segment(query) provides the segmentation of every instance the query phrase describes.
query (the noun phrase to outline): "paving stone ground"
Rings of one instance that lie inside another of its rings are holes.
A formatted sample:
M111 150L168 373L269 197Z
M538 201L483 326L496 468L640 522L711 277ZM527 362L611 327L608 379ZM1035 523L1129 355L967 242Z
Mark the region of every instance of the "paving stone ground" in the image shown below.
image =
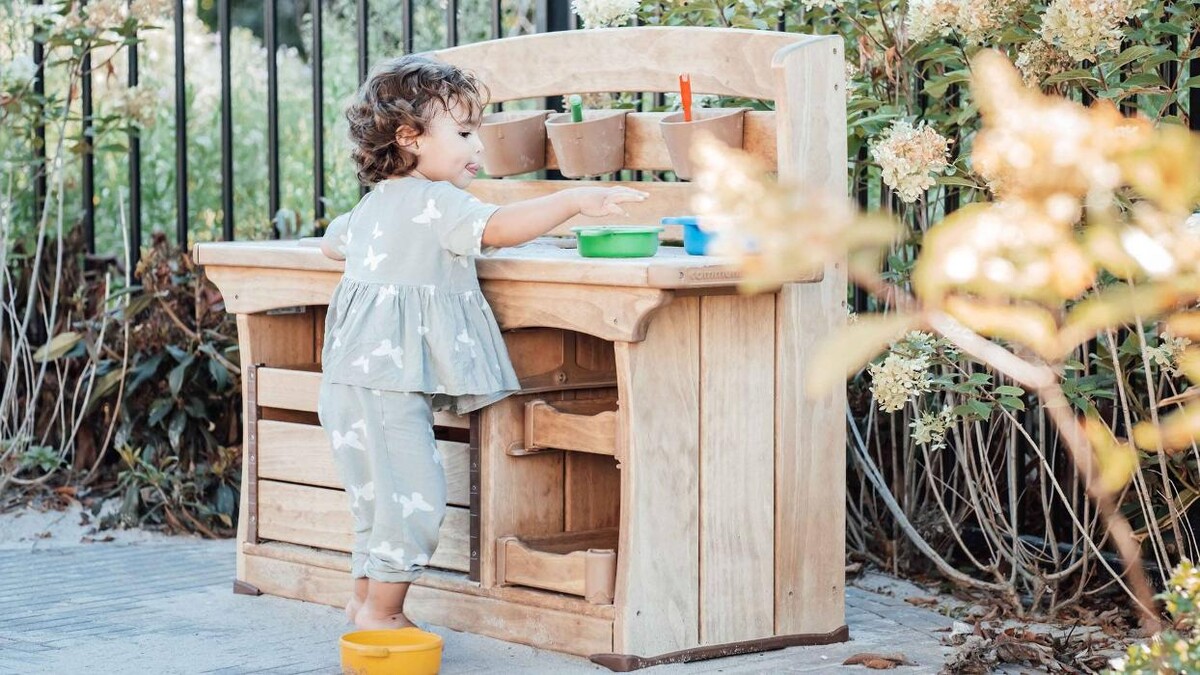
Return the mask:
M349 629L339 609L269 596L251 597L231 593L235 570L234 543L132 533L107 543L80 543L76 532L60 523L39 532L38 514L0 514L0 673L339 673L337 638ZM900 673L937 673L949 650L938 643L951 619L903 601L906 595L928 595L913 585L881 575L866 575L847 591L847 614L852 640L845 644L801 648L645 669L647 675L686 673L776 673L867 672L864 668L840 666L846 657L861 652L904 652L917 666L899 668ZM608 672L584 659L428 625L424 627L445 637L443 673L580 673ZM12 525L22 515L28 517L24 524Z

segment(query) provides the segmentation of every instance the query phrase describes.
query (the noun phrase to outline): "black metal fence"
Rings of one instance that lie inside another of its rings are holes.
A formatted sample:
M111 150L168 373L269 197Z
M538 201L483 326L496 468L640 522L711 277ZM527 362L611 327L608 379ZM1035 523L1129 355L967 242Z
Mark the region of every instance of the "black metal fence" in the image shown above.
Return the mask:
M220 47L221 116L220 137L221 157L221 236L226 240L234 240L234 146L237 131L233 125L230 39L231 29L231 0L215 0ZM184 45L184 0L174 0L173 24L175 41L174 67L175 163L175 241L185 248L189 243L187 100ZM324 88L323 9L331 0L310 0L313 148L312 185L314 219L324 218L326 198ZM263 1L263 41L267 58L267 132L268 218L274 217L281 207L280 174L278 59L278 0ZM142 197L142 153L138 129L131 127L128 140L129 215L128 230L130 256L136 264L143 238ZM82 226L89 252L96 252L94 151L89 147L81 155ZM568 0L535 0L536 32L568 30L577 26ZM367 77L370 57L370 0L353 0L356 4L357 73L359 84ZM855 197L864 208L877 199L876 207L890 208L895 200L877 176L856 181ZM90 60L83 63L84 75L81 91L82 125L85 138L91 133L93 75ZM460 44L460 0L445 0L445 47ZM401 44L396 46L405 53L411 52L414 44L414 0L401 0ZM502 37L502 0L490 0L491 39ZM1190 125L1200 131L1200 87L1193 85L1189 93ZM35 42L32 56L38 67L37 94L44 94L44 47ZM128 87L139 85L137 45L128 48ZM45 172L40 170L34 182L34 204L40 207L47 192ZM944 204L947 213L959 205L957 188L948 189ZM1192 59L1187 66L1192 83L1200 76L1200 59ZM1177 63L1163 64L1165 81L1175 81ZM857 159L860 167L868 166L865 147ZM44 153L45 128L35 130ZM786 16L780 18L775 30L787 30ZM1179 38L1175 50L1183 49L1185 38ZM1200 48L1194 35L1190 49ZM947 95L957 96L956 86ZM655 104L661 104L661 96L655 96Z

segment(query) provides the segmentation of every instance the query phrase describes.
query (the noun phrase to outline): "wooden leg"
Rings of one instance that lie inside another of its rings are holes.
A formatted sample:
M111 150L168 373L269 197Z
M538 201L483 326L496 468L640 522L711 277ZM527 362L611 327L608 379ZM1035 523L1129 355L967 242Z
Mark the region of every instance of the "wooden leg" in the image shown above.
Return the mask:
M621 394L617 449L621 470L620 542L618 549L614 651L621 654L654 655L695 647L699 644L699 516L698 439L699 417L699 298L678 298L660 311L649 324L644 342L616 344L617 375Z

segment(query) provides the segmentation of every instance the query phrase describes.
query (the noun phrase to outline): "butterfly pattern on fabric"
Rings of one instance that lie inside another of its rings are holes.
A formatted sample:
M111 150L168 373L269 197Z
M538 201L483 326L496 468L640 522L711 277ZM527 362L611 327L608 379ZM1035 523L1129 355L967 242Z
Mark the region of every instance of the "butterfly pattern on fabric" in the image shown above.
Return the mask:
M392 495L393 501L401 505L402 509L402 517L408 518L416 511L432 512L435 508L428 503L420 492L414 492L409 495Z
M383 339L375 350L370 353L374 356L381 356L390 357L397 368L403 368L403 349L399 346L392 346L391 340Z
M364 502L373 502L375 498L373 482L368 482L361 486L350 485L349 490L353 500L352 509L356 509L360 508L360 500Z
M435 199L429 197L425 208L422 213L414 217L412 221L419 224L431 225L433 221L441 218L442 214L437 208Z

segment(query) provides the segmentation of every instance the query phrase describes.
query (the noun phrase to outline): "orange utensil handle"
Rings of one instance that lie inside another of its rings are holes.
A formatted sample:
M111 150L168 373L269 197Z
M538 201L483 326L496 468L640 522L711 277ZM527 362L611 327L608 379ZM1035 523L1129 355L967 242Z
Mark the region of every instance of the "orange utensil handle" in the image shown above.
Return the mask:
M690 75L686 73L680 75L679 80L682 106L683 110L683 119L686 123L692 121L692 100L690 80Z

